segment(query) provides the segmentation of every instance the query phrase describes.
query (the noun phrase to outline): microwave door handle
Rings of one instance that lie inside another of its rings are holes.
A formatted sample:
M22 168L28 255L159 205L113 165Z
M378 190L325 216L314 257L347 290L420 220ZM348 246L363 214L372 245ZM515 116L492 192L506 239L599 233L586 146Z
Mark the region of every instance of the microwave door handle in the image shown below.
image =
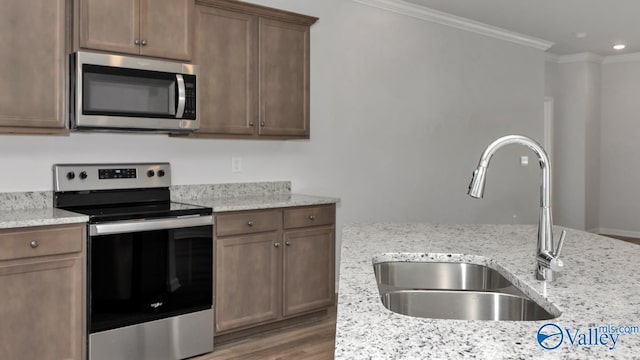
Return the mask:
M181 118L183 117L186 99L184 79L183 80L183 75L179 74L176 74L176 80L178 87L178 102L176 112L176 118Z

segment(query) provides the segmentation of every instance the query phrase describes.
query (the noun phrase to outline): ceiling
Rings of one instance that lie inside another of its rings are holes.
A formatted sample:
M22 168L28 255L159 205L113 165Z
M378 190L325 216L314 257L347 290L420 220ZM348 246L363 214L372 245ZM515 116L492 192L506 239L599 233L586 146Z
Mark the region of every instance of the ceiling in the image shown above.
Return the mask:
M604 56L640 52L640 0L405 0L405 1L508 30L550 41L556 43L547 51L559 55L563 55L590 52ZM620 42L628 46L620 52L613 49L613 45ZM587 33L585 38L577 38L576 33Z

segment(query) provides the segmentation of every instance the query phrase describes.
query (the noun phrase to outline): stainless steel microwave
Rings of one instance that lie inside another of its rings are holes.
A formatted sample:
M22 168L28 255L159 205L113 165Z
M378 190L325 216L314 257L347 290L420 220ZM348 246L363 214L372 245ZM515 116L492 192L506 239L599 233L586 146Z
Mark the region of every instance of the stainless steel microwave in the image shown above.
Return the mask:
M198 66L191 64L156 60L138 57L88 52L77 52L71 55L70 68L70 128L77 130L143 131L172 133L182 133L196 131L199 127L198 106Z

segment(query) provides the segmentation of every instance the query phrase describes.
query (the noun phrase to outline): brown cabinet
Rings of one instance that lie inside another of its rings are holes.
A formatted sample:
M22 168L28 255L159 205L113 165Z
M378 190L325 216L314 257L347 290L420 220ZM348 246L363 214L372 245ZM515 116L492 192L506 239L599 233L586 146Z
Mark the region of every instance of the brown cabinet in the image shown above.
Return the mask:
M191 60L191 37L194 6L194 0L75 0L79 2L79 47L84 48L180 60Z
M0 133L58 133L65 132L65 98L66 30L67 0L51 0L49 1L2 1L0 15L0 40L3 50L0 63Z
M0 359L84 359L85 328L84 311L84 281L83 277L85 236L86 228L83 224L0 230L0 297L2 303L0 313Z
M307 207L222 213L216 215L215 225L216 229L216 297L216 333L226 334L296 317L325 309L334 303L335 283L335 204ZM326 214L330 222L317 223L310 226L290 228L285 227L287 214L295 218L308 217L312 214Z
M200 64L200 114L201 128L193 136L237 138L309 138L309 29L317 18L230 0L199 0L196 7L194 45L194 63Z

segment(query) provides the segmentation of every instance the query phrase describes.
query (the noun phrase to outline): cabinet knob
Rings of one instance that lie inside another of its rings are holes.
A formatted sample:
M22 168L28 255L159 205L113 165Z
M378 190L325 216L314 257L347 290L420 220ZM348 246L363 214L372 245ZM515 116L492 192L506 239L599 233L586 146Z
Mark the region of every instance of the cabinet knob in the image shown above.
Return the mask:
M139 39L135 39L134 42L135 45L140 45L140 40Z
M252 227L253 227L254 223L254 222L250 220L247 222L247 226Z
M142 40L141 43L141 45L146 46L147 45L147 41L146 40Z
M250 121L249 124L249 126L253 127L254 126L254 122L252 121Z
M285 244L287 246L291 246L292 245L290 241L286 241Z
M280 243L276 243L278 242L274 243L274 247L277 248L281 247L280 246Z
M265 122L263 120L261 123L260 121L260 126L263 127L265 126Z
M38 242L34 240L35 241L31 241L30 244L31 248L35 248L34 249L38 247L39 245L39 243Z
M309 215L309 220L313 221L317 218L316 217L315 215Z

